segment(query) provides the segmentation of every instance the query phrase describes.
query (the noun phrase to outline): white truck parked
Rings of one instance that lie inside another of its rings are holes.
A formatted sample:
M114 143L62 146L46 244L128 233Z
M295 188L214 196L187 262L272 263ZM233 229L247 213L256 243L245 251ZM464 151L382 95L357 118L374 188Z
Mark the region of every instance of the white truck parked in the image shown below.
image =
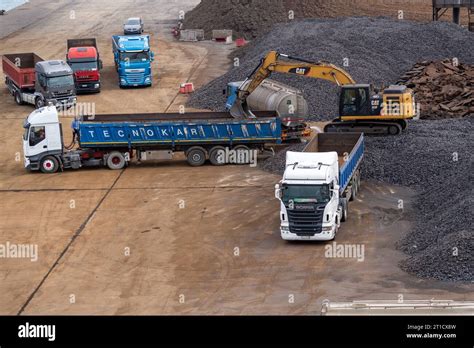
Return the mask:
M295 241L299 240L326 241L334 239L342 222L346 221L349 211L348 207L349 201L355 199L360 187L360 165L362 161L364 152L364 136L360 133L320 133L305 148L302 152L294 152L288 151L286 156L286 168L283 178L275 188L275 197L281 201L281 211L280 215L281 223L281 236L284 240Z

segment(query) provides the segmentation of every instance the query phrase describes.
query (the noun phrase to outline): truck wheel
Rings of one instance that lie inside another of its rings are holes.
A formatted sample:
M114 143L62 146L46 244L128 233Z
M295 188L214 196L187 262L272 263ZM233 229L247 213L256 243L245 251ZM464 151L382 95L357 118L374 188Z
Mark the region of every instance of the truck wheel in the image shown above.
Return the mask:
M42 107L44 107L44 105L45 105L43 100L41 100L43 99L39 97L35 99L35 108L38 109Z
M52 174L57 172L59 168L59 163L57 159L53 156L48 156L41 160L40 167L41 172L48 174Z
M349 199L349 201L353 201L355 200L356 196L357 195L355 182L353 182L351 189L351 195Z
M22 100L21 95L19 91L16 91L14 95L15 101L18 105L22 105L24 104Z
M341 212L342 210L341 218L341 222L346 222L348 217L348 201L346 198L342 198L341 201Z
M201 166L205 163L206 159L206 151L204 148L200 147L191 147L186 153L187 161L190 165L195 167L200 166Z
M121 153L116 151L110 153L107 159L107 165L110 169L115 170L119 170L124 168L126 164L125 156Z
M221 166L225 164L225 159L220 157L219 155L221 152L221 151L225 152L225 148L221 146L216 146L212 148L209 153L209 159L212 165L219 166Z

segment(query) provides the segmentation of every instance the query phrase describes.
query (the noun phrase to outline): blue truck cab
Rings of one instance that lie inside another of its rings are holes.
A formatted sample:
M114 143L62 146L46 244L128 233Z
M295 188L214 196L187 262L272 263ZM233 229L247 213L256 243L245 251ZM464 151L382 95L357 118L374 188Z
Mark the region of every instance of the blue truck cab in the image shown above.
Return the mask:
M226 111L230 111L236 102L237 97L239 88L240 88L241 82L231 82L227 84L226 95Z
M130 36L122 36L116 35L112 37L112 41L115 65L119 76L119 83L120 87L127 87L148 86L152 86L152 76L151 65L154 60L154 54L150 49L150 40L148 35Z

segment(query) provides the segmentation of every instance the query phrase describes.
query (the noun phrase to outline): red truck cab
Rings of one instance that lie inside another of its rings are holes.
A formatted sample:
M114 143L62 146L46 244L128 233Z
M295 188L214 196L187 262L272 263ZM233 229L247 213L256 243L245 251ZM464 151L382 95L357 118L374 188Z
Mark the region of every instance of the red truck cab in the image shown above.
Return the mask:
M95 39L74 39L72 40L68 40L67 62L73 70L76 89L78 93L87 93L89 92L96 93L100 92L100 71L102 68L102 61L100 60Z

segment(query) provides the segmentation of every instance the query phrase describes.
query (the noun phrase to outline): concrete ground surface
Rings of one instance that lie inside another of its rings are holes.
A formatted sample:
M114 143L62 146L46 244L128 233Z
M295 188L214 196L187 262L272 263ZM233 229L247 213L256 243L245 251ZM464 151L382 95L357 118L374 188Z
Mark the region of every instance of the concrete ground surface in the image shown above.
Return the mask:
M191 168L180 158L170 162L133 165L122 171L99 169L72 171L50 175L25 172L22 162L22 122L34 108L27 106L17 106L5 88L2 77L0 87L0 243L38 244L39 260L0 259L0 314L317 314L324 299L336 301L383 299L440 299L467 300L471 289L466 286L418 279L402 272L396 264L405 256L395 250L394 244L410 227L409 214L414 194L409 189L364 181L360 196L351 206L350 220L341 228L336 240L340 244L356 244L365 246L364 261L348 258L327 258L324 247L332 243L286 243L279 236L279 204L274 198L274 186L280 178L256 168L237 166ZM104 68L102 76L103 88L100 94L79 97L79 102L96 102L96 113L147 112L177 111L187 98L177 94L180 82L191 81L198 87L225 72L230 64L227 56L233 47L207 42L193 44L176 42L169 32L180 11L187 11L197 4L199 0L147 1L104 0L99 2L81 0L56 2L59 7L37 18L34 0L28 4L7 14L10 22L17 16L17 28L0 40L0 53L35 52L45 59L64 58L67 38L82 37L97 37ZM154 66L154 87L146 89L119 89L112 59L111 35L121 33L121 24L128 16L143 15L156 55ZM68 128L71 118L62 117L66 144L71 140ZM400 198L404 201L404 210L397 209ZM51 6L40 0L36 0L42 6Z

